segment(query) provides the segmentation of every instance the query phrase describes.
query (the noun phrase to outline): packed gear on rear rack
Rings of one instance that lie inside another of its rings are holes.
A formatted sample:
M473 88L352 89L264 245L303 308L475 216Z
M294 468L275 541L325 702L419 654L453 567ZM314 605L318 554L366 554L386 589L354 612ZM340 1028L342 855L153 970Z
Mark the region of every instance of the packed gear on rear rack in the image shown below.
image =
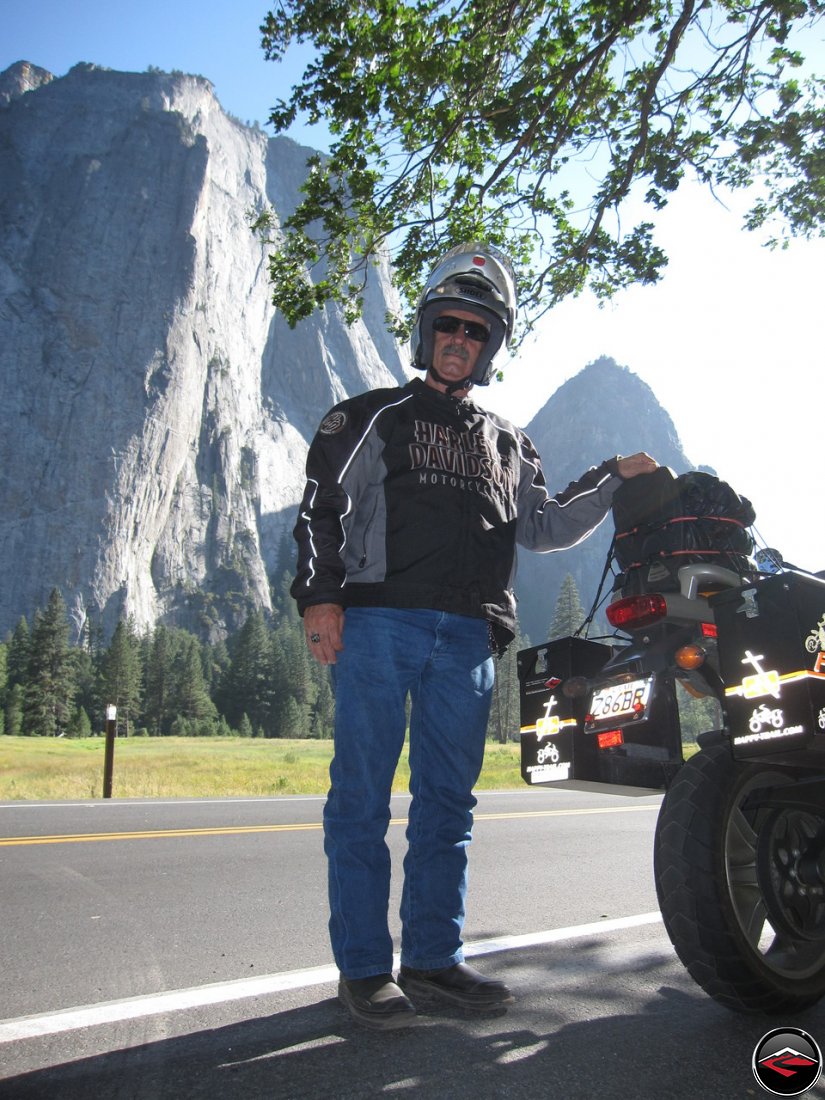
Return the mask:
M619 571L613 587L626 595L649 591L675 591L680 589L678 570L684 565L702 562L719 565L743 577L755 571L750 556L755 545L749 529L756 519L750 501L736 493L727 483L708 473L693 471L677 476L666 467L661 467L638 485L633 480L623 486L614 503L613 514L616 533L612 552Z

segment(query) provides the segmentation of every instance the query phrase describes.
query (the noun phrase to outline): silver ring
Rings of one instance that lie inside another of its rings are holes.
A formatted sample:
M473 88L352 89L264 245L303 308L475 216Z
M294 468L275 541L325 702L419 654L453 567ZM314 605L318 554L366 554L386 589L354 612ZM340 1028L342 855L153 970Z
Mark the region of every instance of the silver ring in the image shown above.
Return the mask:
M317 633L312 633L309 639L311 643L316 644L320 643L321 639L320 635Z

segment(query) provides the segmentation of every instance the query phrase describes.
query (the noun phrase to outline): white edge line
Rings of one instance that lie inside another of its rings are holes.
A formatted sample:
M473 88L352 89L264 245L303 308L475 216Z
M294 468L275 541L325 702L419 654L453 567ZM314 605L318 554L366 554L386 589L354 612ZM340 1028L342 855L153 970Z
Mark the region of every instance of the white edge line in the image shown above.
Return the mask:
M113 1001L13 1019L0 1020L0 1044L57 1034L94 1026L105 1025L188 1009L199 1008L243 999L338 981L338 968L329 965L218 983ZM540 932L479 941L465 946L465 956L470 957L530 947L626 929L661 922L661 913L654 912ZM396 955L393 966L398 966L399 961Z
M628 917L594 922L587 924L523 935L503 937L491 940L481 941L465 946L465 953L468 957L547 944L572 939L595 935L661 922L662 916L658 910L652 912Z

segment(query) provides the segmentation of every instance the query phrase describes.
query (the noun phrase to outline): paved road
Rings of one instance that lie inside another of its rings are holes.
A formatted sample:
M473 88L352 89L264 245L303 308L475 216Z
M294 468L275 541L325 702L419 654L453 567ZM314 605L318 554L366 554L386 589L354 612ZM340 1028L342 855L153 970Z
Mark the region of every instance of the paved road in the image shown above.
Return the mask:
M556 1097L761 1097L749 1066L754 1046L767 1029L786 1024L804 1027L825 1047L825 1007L788 1021L736 1016L716 1005L693 984L676 959L658 918L650 865L658 797L527 789L480 795L472 857L471 901L465 937L481 968L504 977L519 991L518 1003L506 1015L477 1018L446 1009L425 1008L415 1029L378 1036L357 1027L338 1006L326 937L319 798L0 805L0 926L3 949L0 1005L0 1098L168 1100L406 1096L417 1098ZM395 800L390 839L395 858L402 854L405 798ZM825 1097L821 1083L808 1095Z

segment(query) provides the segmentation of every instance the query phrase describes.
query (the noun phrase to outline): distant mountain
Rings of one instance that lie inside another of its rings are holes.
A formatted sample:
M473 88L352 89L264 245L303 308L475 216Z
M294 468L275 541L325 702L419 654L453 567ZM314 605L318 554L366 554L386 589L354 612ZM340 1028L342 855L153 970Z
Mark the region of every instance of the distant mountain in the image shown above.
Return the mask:
M644 450L679 474L693 468L683 450L671 417L658 402L650 387L631 371L608 357L601 357L562 385L524 429L538 449L551 493L562 489L589 468L616 454L628 455ZM602 574L613 531L610 516L587 541L569 550L540 555L521 551L516 584L521 629L538 645L546 638L560 588L566 574L574 576L584 610L590 609Z

